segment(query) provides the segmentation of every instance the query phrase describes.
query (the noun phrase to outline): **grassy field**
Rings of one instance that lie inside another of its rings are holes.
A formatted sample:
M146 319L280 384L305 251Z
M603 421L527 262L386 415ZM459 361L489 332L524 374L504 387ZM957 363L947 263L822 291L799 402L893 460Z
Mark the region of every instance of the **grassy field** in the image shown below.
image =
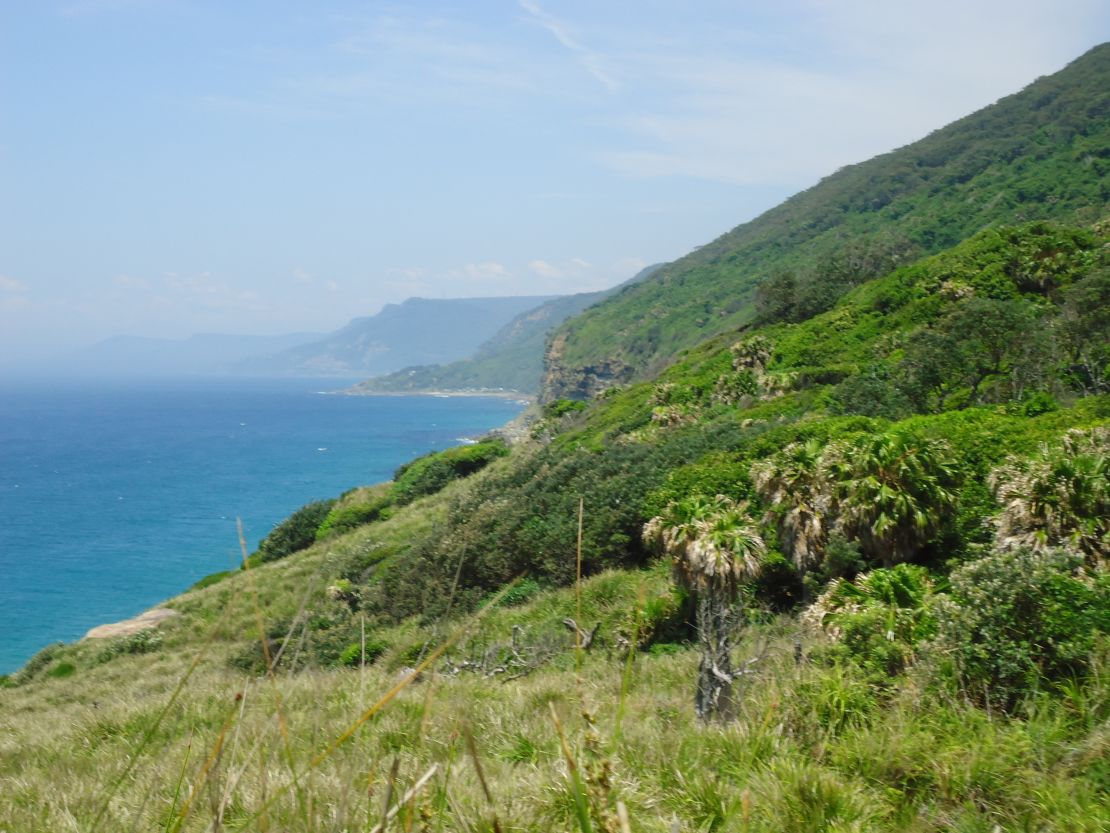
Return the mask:
M738 661L756 660L740 680L739 715L733 723L704 726L691 708L697 653L685 646L658 641L650 651L623 651L621 639L636 641L656 610L675 601L665 566L597 575L575 588L538 593L522 605L489 605L477 614L433 627L410 622L366 634L364 643L388 646L373 665L262 675L237 672L229 662L257 639L258 621L286 613L294 619L285 651L299 651L296 612L326 590L344 559L435 520L439 501L417 503L393 519L170 601L181 614L161 626L161 638L136 653L89 641L57 651L28 681L0 692L0 831L254 830L287 831L447 830L994 831L1103 831L1110 822L1106 793L1110 782L1110 671L1102 661L1088 684L1032 699L1022 716L1000 716L934 690L912 673L878 687L851 665L794 658L798 638L807 657L820 656L821 642L791 617L756 617L737 646ZM599 641L580 654L562 618L598 627ZM524 663L513 669L513 641ZM485 662L487 673L464 667Z

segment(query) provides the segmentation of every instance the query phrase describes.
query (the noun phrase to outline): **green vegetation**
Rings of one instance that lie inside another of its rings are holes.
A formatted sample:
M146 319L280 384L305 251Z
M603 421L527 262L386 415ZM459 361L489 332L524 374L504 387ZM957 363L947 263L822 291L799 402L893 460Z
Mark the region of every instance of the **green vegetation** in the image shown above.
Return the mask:
M436 493L455 480L466 477L480 470L496 459L508 455L508 447L500 439L491 439L427 454L400 467L392 483L352 489L335 499L312 502L302 507L276 526L260 543L258 550L249 558L247 566L255 566L280 559L308 548L313 544L351 531L367 524L388 518L395 509L420 497ZM200 580L192 589L199 589L222 580L228 574L217 573Z
M784 831L1104 831L1109 825L1110 545L1110 318L1106 317L1110 223L1094 221L1104 206L1105 151L1107 46L1056 76L903 150L845 171L573 322L552 339L552 351L576 361L602 345L623 344L590 372L628 382L588 401L574 401L591 386L572 375L555 382L576 395L549 400L531 437L511 448L492 440L426 455L397 470L394 481L305 507L273 531L250 565L168 602L178 614L135 638L48 647L0 687L0 771L7 773L0 828L217 830L488 829L621 831L624 814L633 830ZM744 305L760 269L783 270L760 293L758 326ZM695 296L707 321L688 328Z
M394 502L390 486L384 485L356 488L345 493L338 498L317 528L315 534L315 539L321 541L350 531L358 527L387 517Z
M757 288L763 286L758 306L765 320L799 320L828 308L842 291L920 253L934 253L953 246L985 226L1045 219L1086 225L1098 219L1107 201L1107 178L1110 162L1110 46L1101 44L1062 71L899 150L842 169L752 221L733 230L564 324L553 337L545 393L546 397L591 395L610 385L649 376L684 349L753 320Z
M392 496L396 503L403 505L423 496L433 494L441 490L450 482L477 472L498 458L508 455L509 449L501 440L487 440L428 454L402 466L395 472Z
M708 499L695 495L669 505L663 514L650 520L644 527L644 539L647 544L671 559L676 580L695 599L697 632L701 654L694 708L702 720L731 718L734 714L732 653L734 638L744 614L740 600L744 587L760 574L766 554L766 546L745 504L738 504L724 496Z
M950 591L938 604L936 652L941 663L949 663L960 689L986 704L1012 711L1042 686L1089 677L1096 641L1110 634L1110 578L1104 570L1092 576L1078 572L1082 556L1064 552L1037 553L1025 549L992 554L967 564L952 573Z
M336 501L326 500L312 502L295 511L291 516L277 525L260 543L257 551L251 558L252 565L278 560L291 554L305 549L315 542L317 530L328 515Z

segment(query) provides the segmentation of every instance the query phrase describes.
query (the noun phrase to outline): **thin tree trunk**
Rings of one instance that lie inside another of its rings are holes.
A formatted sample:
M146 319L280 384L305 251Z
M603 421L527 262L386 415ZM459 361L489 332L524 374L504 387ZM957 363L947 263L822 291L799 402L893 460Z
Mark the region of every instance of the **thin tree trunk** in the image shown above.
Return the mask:
M734 714L732 665L731 660L732 635L735 625L736 613L730 600L723 590L709 587L698 594L697 603L697 625L701 654L695 703L696 713L704 721L730 719Z

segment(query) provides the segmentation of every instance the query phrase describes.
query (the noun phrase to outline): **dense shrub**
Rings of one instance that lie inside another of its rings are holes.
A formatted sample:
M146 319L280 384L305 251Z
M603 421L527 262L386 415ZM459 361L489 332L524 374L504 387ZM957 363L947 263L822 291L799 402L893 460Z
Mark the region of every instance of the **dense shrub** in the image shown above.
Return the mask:
M261 542L255 555L258 564L281 559L293 553L307 548L315 543L317 530L335 504L335 500L324 500L306 504L276 526Z
M1025 549L993 553L952 572L950 594L936 605L937 635L931 646L940 675L950 675L963 691L983 703L1011 710L1043 683L1086 674L1098 634L1110 633L1110 577L1104 571L1091 575L1081 572L1082 556L1059 551L1040 553Z
M586 408L586 403L580 400L558 399L544 405L542 409L543 418L548 420L559 419L568 414L579 412Z
M901 672L912 663L919 645L935 633L936 623L931 607L935 585L926 570L918 565L900 564L890 569L878 569L859 576L853 581L835 580L806 614L806 618L831 637L832 645L823 652L826 657L851 659L878 681L888 680Z
M338 665L348 667L360 667L363 663L363 657L367 665L372 664L390 648L390 644L379 638L368 638L364 645L361 640L346 647L339 656L337 660Z
M384 486L355 488L341 496L335 503L319 526L316 532L316 539L320 541L343 534L363 525L388 518L394 501L390 487Z
M40 650L28 660L20 670L8 678L11 685L20 685L33 679L45 670L58 656L60 652L66 646L62 641L48 645Z
M398 468L394 475L393 497L397 504L403 505L423 496L438 492L452 481L477 472L495 460L508 454L508 447L501 440L487 440L481 442L452 448L423 456Z

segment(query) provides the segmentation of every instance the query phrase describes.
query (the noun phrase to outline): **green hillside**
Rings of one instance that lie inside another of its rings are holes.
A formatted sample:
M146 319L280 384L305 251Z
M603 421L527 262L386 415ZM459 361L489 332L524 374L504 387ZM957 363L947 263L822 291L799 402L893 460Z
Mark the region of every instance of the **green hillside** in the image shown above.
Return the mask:
M393 480L306 506L277 527L238 571L210 576L165 605L177 614L135 635L47 647L0 686L0 830L403 830L776 833L1059 831L1101 833L1110 827L1110 234L1103 185L1099 154L1074 155L1097 135L1079 127L1105 121L1104 48L1039 84L1041 109L1024 93L926 140L944 147L961 135L991 158L964 182L1042 183L1041 198L1009 205L949 200L961 184L921 183L888 201L881 177L869 192L850 170L733 234L761 235L743 257L779 248L794 274L775 273L754 305L705 309L717 325L663 340L629 317L627 339L655 346L634 356L665 364L588 400L552 399L516 446L494 439L427 455L397 469ZM569 356L605 317L666 292L681 317L685 287L677 263L568 323L551 345ZM840 218L822 230L767 225L846 178L870 212L820 205ZM726 290L722 241L704 250L699 285ZM1006 108L1042 123L1042 141L1014 133ZM838 238L844 245L819 255L837 280L831 293L807 260ZM994 153L1013 140L1016 156L1004 165Z
M658 269L658 265L645 268L623 284L610 290L577 294L551 300L518 315L466 359L448 364L411 367L357 384L352 390L361 393L396 393L430 391L497 391L508 390L528 394L538 393L543 373L543 358L547 339L552 330L565 321L627 286L643 281Z
M794 273L800 282L826 287L826 304L835 298L835 290L881 274L884 266L949 247L988 225L1042 219L1091 223L1101 214L1110 197L1110 44L1095 48L1055 75L1039 79L1025 89L896 151L842 169L775 208L663 268L650 279L563 325L553 340L545 383L546 398L590 396L609 386L650 375L682 349L752 320L754 293L758 284L780 273Z
M495 442L430 455L398 470L395 483L305 508L265 541L249 569L212 577L167 605L178 613L153 632L45 649L0 688L0 824L6 829L116 829L345 830L376 825L395 804L401 821L448 829L505 829L618 830L620 812L639 830L785 831L1008 829L1100 831L1110 822L1107 756L1110 519L1110 229L1034 224L986 230L959 245L855 288L820 316L717 338L692 350L662 375L592 402L550 404L531 441L508 452ZM707 532L726 549L753 540L761 569L738 584L728 721L698 722L691 701L700 666L688 585L668 579L674 537L660 555L647 532L714 494L731 507ZM583 504L580 591L558 589L575 583L579 501Z

